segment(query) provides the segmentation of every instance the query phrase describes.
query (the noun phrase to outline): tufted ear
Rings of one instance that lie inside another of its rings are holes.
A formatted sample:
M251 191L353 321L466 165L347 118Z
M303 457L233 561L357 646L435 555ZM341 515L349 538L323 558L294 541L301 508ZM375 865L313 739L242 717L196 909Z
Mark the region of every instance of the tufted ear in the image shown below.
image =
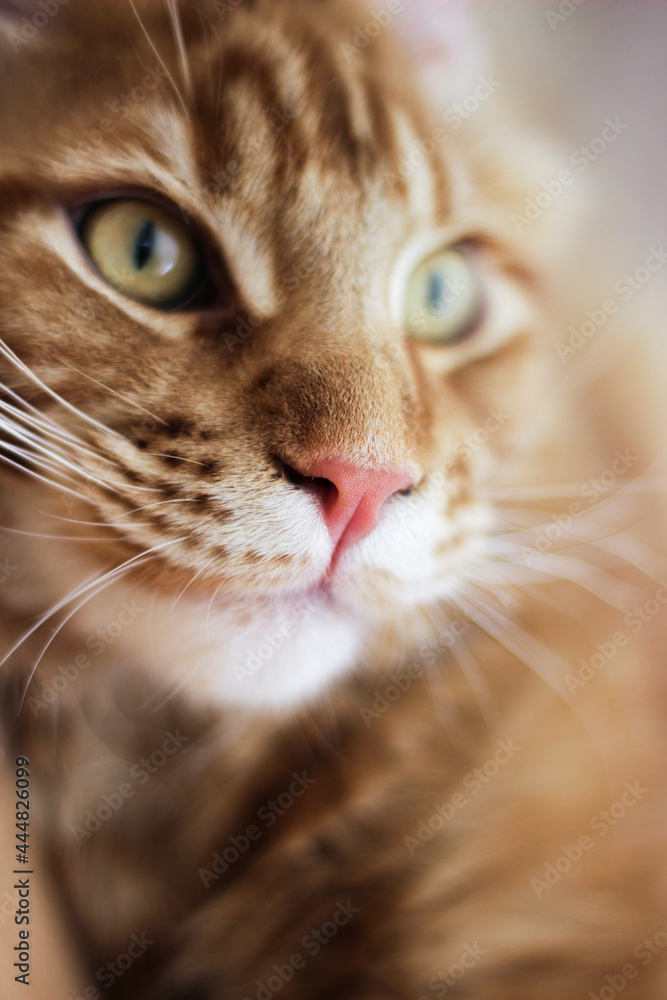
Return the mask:
M474 91L486 61L486 54L481 35L471 17L468 0L395 0L374 0L373 7L378 13L384 8L394 8L393 27L397 37L413 60L433 105L443 109L455 101L463 99Z

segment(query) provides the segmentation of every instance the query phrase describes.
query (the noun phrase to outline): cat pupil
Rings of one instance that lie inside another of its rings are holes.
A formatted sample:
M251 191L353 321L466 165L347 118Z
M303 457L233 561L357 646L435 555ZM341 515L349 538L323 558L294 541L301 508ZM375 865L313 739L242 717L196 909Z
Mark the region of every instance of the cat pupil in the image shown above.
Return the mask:
M428 284L428 306L431 313L436 316L441 314L443 310L444 300L443 296L444 288L444 282L442 273L438 271L434 271L429 275Z
M147 221L142 227L137 237L134 255L134 262L137 270L142 270L152 255L154 247L155 226L152 221Z

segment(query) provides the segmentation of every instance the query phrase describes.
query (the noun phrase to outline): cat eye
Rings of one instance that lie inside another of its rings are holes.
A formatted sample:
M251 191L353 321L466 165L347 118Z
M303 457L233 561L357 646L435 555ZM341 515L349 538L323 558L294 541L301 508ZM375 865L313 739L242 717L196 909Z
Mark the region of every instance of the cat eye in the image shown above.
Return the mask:
M114 199L97 203L86 212L79 227L79 236L91 260L101 275L122 294L138 302L161 309L181 308L189 302L202 285L205 269L202 255L188 227L161 206L146 200L128 199Z
M479 320L483 302L481 278L470 253L462 247L452 247L433 254L422 260L409 277L404 303L403 325L407 333L415 339L434 344L454 343L473 331Z

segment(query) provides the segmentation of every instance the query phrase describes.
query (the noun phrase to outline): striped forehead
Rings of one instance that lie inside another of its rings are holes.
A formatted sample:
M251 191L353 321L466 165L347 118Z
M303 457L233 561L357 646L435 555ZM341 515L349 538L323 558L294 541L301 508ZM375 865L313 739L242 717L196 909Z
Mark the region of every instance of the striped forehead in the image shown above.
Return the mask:
M386 88L370 54L361 53L359 59L346 59L335 37L325 36L317 22L306 18L297 23L273 7L258 12L240 9L213 38L190 38L187 46L193 89L183 100L177 66L171 65L160 86L133 109L132 117L100 146L72 154L66 141L53 159L60 178L73 185L128 185L157 191L181 209L185 217L203 218L213 229L242 289L252 269L253 301L258 312L269 314L276 306L276 247L282 241L285 253L302 252L311 241L353 239L366 224L377 232L378 204L385 194L415 228L440 223L447 187L440 156L417 158L417 164L406 171L402 164L414 162L423 128L410 106Z

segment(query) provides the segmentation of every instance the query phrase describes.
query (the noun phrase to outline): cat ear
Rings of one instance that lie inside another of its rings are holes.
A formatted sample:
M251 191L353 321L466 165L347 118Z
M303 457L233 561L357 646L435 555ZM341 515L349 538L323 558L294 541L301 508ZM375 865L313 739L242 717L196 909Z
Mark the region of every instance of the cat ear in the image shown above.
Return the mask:
M374 7L378 17L383 6L388 11L393 8L392 27L397 38L412 59L433 105L443 110L454 101L463 99L473 92L488 59L481 33L473 21L467 0L392 0L375 0Z

